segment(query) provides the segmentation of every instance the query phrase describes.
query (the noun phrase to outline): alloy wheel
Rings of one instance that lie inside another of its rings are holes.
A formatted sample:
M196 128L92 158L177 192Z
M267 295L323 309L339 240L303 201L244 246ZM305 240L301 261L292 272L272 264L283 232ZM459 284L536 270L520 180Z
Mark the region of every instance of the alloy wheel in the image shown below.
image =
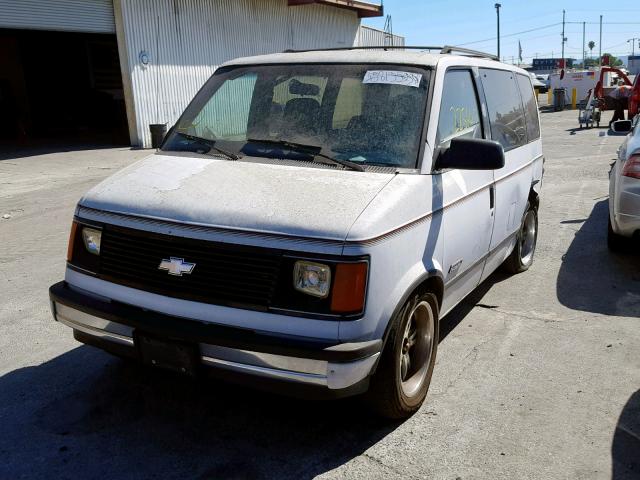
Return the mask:
M426 301L421 301L414 306L410 312L403 334L402 343L399 353L399 376L403 393L408 397L414 396L420 389L426 376L433 352L434 330L434 315L430 304Z
M524 219L520 236L520 254L522 265L529 265L532 260L535 248L537 229L536 220L534 210L528 210Z

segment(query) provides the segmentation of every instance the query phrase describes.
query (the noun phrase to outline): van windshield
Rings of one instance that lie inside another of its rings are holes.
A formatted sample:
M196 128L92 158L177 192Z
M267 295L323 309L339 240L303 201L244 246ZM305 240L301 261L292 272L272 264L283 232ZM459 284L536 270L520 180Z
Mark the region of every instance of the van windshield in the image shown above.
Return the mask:
M224 152L231 155L290 159L309 160L318 155L353 164L412 168L416 167L422 131L429 79L429 70L398 65L306 64L279 64L228 68L221 69L213 75L187 108L162 147L164 151Z

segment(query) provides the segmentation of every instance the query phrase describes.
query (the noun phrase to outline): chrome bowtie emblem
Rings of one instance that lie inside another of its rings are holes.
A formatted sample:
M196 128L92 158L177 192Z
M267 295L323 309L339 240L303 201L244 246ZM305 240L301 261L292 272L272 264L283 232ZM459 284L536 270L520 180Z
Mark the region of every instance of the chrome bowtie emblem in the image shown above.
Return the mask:
M159 263L158 269L162 270L166 270L170 275L178 276L182 276L184 274L191 274L196 265L195 263L186 262L183 258L170 257L170 260L164 259Z

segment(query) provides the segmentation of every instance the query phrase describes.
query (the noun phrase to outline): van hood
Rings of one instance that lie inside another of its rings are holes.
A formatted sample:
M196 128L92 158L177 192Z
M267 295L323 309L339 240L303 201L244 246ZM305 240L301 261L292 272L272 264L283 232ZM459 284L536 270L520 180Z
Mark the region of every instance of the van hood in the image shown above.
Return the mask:
M154 154L121 170L92 189L80 201L80 206L111 212L226 228L344 241L358 216L393 177L394 173L377 173L274 164L172 155Z

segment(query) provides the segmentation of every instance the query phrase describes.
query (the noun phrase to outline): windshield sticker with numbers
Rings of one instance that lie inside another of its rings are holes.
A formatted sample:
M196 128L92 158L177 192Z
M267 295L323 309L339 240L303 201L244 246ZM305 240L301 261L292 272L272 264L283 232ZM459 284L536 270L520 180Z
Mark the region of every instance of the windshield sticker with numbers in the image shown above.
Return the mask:
M374 70L368 70L365 75L363 81L364 84L384 84L401 85L418 88L422 78L422 74L404 71Z

